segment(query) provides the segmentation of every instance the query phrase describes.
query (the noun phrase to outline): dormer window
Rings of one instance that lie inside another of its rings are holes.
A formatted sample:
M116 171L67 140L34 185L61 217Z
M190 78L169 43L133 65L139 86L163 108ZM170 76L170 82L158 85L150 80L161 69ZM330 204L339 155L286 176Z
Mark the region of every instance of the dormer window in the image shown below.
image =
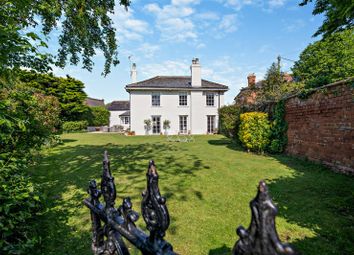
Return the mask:
M209 106L214 106L214 94L212 93L207 93L206 96L206 105Z
M187 93L180 93L179 96L179 106L187 106Z
M151 98L152 106L160 106L160 94L158 93L153 93Z

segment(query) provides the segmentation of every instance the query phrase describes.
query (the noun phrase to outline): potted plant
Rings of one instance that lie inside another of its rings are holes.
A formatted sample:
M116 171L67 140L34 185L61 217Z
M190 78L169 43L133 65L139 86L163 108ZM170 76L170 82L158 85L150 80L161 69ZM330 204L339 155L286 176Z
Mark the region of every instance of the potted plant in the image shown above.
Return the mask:
M144 126L146 133L146 135L148 135L150 130L151 130L151 119L145 119L144 122Z
M170 121L168 120L164 120L163 124L163 128L165 131L165 135L169 134L168 133L168 129L170 129Z

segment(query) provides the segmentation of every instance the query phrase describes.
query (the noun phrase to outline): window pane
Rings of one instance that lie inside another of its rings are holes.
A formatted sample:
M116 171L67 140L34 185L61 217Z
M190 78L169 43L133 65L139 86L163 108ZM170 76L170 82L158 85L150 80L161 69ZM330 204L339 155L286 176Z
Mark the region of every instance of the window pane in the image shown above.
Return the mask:
M187 94L185 93L181 93L179 96L179 105L182 106L186 106L187 104Z
M155 106L160 106L160 94L152 94L152 98L151 96L152 100L152 105Z
M209 106L214 106L214 94L210 93L208 94L206 94L206 105Z
M182 133L187 133L187 116L179 116L179 132Z

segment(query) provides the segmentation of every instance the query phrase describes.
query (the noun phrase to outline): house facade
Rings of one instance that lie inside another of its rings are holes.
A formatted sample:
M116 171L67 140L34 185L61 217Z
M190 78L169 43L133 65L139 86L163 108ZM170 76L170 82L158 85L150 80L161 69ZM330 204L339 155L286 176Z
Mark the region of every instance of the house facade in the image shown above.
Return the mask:
M158 76L138 82L136 82L136 67L134 64L131 74L133 83L126 85L126 90L130 95L130 130L135 132L136 135L155 134L162 134L166 131L169 134L205 134L217 132L218 126L218 109L224 105L224 93L228 90L228 86L205 80L201 78L201 67L198 59L193 59L191 67L191 76ZM170 128L164 131L163 124L166 119L170 122ZM147 129L144 120L151 120L151 130Z
M106 106L110 113L109 126L113 131L115 127L122 126L125 130L129 128L130 126L130 105L129 101L121 100L119 101L114 101L110 103Z

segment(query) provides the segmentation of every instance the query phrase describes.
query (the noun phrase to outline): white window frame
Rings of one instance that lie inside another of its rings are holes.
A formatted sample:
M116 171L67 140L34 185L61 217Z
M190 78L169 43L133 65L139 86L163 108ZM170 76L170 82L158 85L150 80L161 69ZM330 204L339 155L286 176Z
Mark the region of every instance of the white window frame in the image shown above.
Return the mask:
M179 106L188 106L188 94L185 92L183 92L179 94Z
M215 106L215 94L213 93L206 93L206 106Z
M207 115L207 133L209 134L213 134L215 131L216 127L215 123L216 125L215 121L216 123L216 116L214 115Z
M153 107L157 107L161 106L161 97L160 93L152 93L151 96L151 104ZM156 97L155 99L153 98Z
M161 132L161 116L159 115L153 115L152 117L151 115L152 125L152 133L155 134L160 134ZM158 117L158 121L154 122L154 118L156 118L157 119ZM155 125L155 123L158 123L158 125Z
M188 115L179 115L179 133L183 134L187 134L188 126Z

